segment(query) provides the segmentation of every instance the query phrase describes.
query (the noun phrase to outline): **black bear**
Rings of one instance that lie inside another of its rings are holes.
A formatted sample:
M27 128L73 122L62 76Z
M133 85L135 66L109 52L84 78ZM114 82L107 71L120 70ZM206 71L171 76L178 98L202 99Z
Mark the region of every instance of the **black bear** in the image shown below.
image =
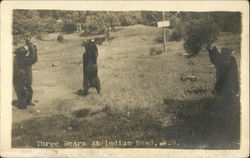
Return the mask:
M92 87L96 88L97 92L100 93L101 88L100 81L98 77L98 66L97 64L98 50L97 46L94 40L87 40L89 41L84 41L82 45L85 47L85 51L83 55L83 95L87 95L88 93L88 89Z
M233 54L233 50L225 47L221 48L220 53L215 45L211 45L207 47L207 48L211 62L215 65L216 71L216 76L215 93L217 94L221 94L225 96L229 96L236 95L239 93L239 83L238 70L237 63L235 57L231 54Z

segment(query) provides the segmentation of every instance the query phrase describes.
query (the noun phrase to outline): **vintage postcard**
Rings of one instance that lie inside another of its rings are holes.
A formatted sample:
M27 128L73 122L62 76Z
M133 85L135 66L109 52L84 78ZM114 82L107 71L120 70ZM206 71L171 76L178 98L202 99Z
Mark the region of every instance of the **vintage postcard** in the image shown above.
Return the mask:
M249 3L245 1L36 1L2 1L1 7L1 157L107 157L138 157L142 158L151 157L157 158L178 157L249 157L249 147Z

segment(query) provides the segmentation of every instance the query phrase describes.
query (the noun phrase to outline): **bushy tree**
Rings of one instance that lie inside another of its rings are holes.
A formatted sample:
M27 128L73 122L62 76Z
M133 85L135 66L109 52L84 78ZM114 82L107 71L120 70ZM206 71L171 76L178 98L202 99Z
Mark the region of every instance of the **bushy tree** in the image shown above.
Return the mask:
M13 34L14 36L18 36L20 38L15 38L14 41L14 43L19 42L15 40L20 40L22 39L35 37L40 38L43 36L44 31L44 27L42 27L42 22L37 11L26 11L26 10L18 12L19 11L14 10L13 17Z
M171 17L170 22L170 29L171 27L173 31L172 32L172 33L169 38L170 41L180 41L182 38L184 30L185 29L182 23L183 23L182 21L175 16L173 17Z
M106 28L107 28L107 26L102 24L103 23L99 20L102 19L98 16L96 16L90 15L89 17L88 15L84 24L85 34L88 35L95 35L104 33Z
M156 11L141 11L141 15L143 23L142 21L142 23L146 25L152 26L156 26L158 21L161 21L162 19L162 12Z
M121 26L126 26L133 25L138 23L142 23L143 21L141 15L141 13L137 11L133 11L127 12L123 11L125 12L118 12L118 15L117 13L119 20Z
M184 42L184 47L187 52L191 55L195 55L199 53L199 52L202 48L203 47L214 42L217 38L218 34L218 30L213 20L205 18L201 18L203 19L198 19L190 20L190 21L186 23L185 27L184 38L185 44Z
M115 30L115 26L119 26L120 24L118 17L116 14L118 12L110 12L104 11L106 12L93 12L87 13L84 24L83 24L85 31L84 35L93 35L107 33L110 31L114 31Z
M239 12L214 12L210 13L218 27L220 31L226 32L241 33L241 13Z
M13 13L13 27L14 43L15 43L19 41L22 39L35 37L39 39L42 39L43 36L48 33L57 32L60 30L60 27L56 20L48 16L41 18L40 13L39 11L33 10L14 10ZM18 41L14 41L17 40L19 40Z

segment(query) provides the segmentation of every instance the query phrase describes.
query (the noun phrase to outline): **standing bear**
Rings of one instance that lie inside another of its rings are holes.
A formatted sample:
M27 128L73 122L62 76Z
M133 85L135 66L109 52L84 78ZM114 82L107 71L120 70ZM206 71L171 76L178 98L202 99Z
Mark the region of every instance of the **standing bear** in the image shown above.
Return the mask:
M223 47L219 52L217 48L215 45L208 45L207 49L209 53L210 61L215 65L216 71L216 76L215 93L220 95L227 96L233 96L238 95L240 90L239 87L238 69L236 60L234 56L233 55L233 50L228 48Z
M87 40L89 41L84 41L82 45L85 47L85 51L83 55L83 93L81 93L85 96L89 94L88 93L89 88L93 87L96 88L97 92L100 93L101 88L100 81L98 77L98 66L97 64L98 50L97 46L94 40Z

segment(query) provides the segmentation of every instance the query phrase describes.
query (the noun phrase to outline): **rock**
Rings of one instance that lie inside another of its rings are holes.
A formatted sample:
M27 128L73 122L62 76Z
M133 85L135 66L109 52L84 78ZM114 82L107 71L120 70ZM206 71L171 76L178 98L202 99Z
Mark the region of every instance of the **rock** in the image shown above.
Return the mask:
M211 65L208 66L208 68L215 68L215 66L211 64Z
M193 75L185 75L187 76L182 76L181 79L183 81L187 81L196 82L198 79L199 78Z
M199 88L188 90L186 91L189 93L193 93L197 94L206 93L207 91L208 90L200 87L197 87Z
M63 43L64 42L64 38L63 35L58 35L57 40L58 42Z
M68 128L67 126L67 130L71 131L73 129L70 125Z
M130 112L128 110L127 115L129 118L130 116Z
M51 65L53 67L61 65L60 64L60 62L56 62Z
M53 111L53 109L50 109L49 112L52 113Z
M189 61L188 64L189 65L195 65L193 61Z
M38 113L42 112L40 110L36 110L37 114Z
M191 54L185 53L181 53L182 56L189 56Z
M154 48L154 47L150 49L150 55L161 55L163 53L162 50L160 50L156 48Z

